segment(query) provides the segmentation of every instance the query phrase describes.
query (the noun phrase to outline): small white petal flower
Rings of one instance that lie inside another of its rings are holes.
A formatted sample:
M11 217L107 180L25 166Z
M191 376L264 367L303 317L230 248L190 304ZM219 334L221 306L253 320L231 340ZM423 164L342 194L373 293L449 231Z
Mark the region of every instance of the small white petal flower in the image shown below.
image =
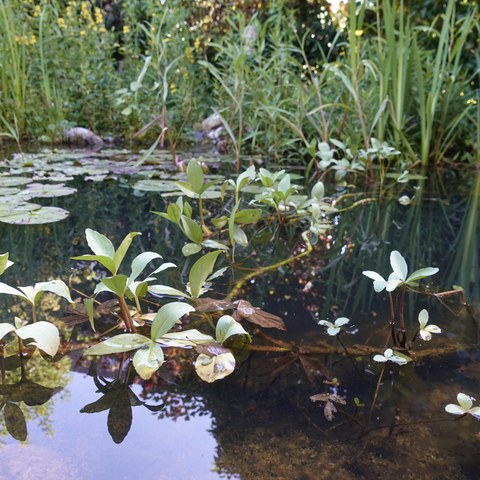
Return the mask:
M450 404L446 405L445 410L449 413L455 415L463 415L470 414L476 418L480 420L480 407L472 407L473 403L476 399L470 396L463 393L458 393L457 398L458 404Z
M318 321L319 325L326 326L327 328L327 334L331 336L336 336L340 331L342 326L345 325L351 321L348 318L344 317L340 317L333 323L329 321L323 320Z
M410 204L412 200L411 199L411 198L406 195L404 195L398 198L398 202L402 205L406 206Z
M390 349L386 349L383 355L375 355L373 358L374 361L381 362L385 362L390 361L399 365L404 365L413 360L406 355L395 351L389 348Z
M420 327L419 334L421 338L425 341L430 341L432 337L432 333L438 334L441 333L441 329L435 325L427 325L429 319L429 315L427 310L424 309L419 312L418 319Z

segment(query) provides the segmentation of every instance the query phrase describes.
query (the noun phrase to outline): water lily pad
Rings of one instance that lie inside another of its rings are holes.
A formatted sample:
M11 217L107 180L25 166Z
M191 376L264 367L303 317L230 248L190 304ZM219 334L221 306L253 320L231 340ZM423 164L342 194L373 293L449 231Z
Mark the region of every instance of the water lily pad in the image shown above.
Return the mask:
M0 206L0 217L4 217L13 215L18 214L24 214L41 208L41 205L26 202L20 199L16 198L15 201L2 202Z
M133 186L134 189L143 191L158 192L170 192L177 191L178 189L173 180L168 180L143 179L136 182Z
M42 207L29 211L13 213L9 215L0 216L0 222L19 225L40 224L51 223L63 220L69 215L68 211L58 207L41 206Z
M12 187L16 186L25 185L31 183L32 181L30 178L17 176L0 176L0 187Z
M14 195L20 191L21 190L15 187L0 187L0 196L13 195Z
M26 189L21 192L20 195L27 198L47 198L65 196L70 195L77 192L76 188L67 187L63 184L45 184L33 183L28 185Z

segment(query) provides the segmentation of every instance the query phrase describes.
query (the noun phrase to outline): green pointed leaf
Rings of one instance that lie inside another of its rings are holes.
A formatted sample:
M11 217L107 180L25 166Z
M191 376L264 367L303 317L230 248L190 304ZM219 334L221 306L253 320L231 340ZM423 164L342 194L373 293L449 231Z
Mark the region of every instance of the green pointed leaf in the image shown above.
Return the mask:
M228 338L234 335L241 335L245 336L248 341L251 341L251 337L245 330L241 324L235 320L232 316L228 315L223 315L218 321L216 327L216 337L217 341L223 344Z
M319 181L313 186L311 193L311 197L315 199L319 202L324 198L325 194L325 190L323 182Z
M206 240L204 240L201 245L205 247L206 248L228 251L230 249L225 245L217 241L210 239Z
M163 285L149 285L148 290L150 292L159 295L173 296L187 298L191 298L187 294L175 288Z
M124 274L121 274L110 277L102 278L101 283L104 285L112 292L118 296L122 297L125 293L127 288L127 284L128 278Z
M244 247L248 245L248 239L245 233L242 228L235 224L234 224L232 228L233 237L235 241L235 244L237 244Z
M65 299L70 303L73 303L68 286L61 280L54 280L47 282L42 282L35 284L34 291L35 289L35 304L38 300L38 295L42 292L50 292L55 294Z
M156 340L157 342L167 347L175 347L180 348L193 347L200 344L215 342L215 339L209 335L204 334L195 329L186 330L177 332L170 332L165 334Z
M221 251L213 251L215 252L210 252L198 259L192 267L189 274L189 279L190 291L193 298L197 298L200 294L202 288L205 282L208 277L212 272L216 261Z
M150 262L155 259L162 258L161 255L154 252L143 252L136 257L132 262L131 269L132 267L131 273L128 279L128 283L135 281L138 277L143 271L148 264Z
M83 302L85 309L86 312L88 316L89 322L93 331L96 331L94 323L94 300L91 298L84 298Z
M135 350L151 343L151 339L139 334L120 334L106 340L85 350L84 355L101 355L119 353Z
M235 217L235 222L239 224L250 224L258 222L261 218L262 214L262 209L247 209L241 210L236 212Z
M146 380L150 379L155 372L161 367L164 362L164 356L162 348L157 343L151 343L149 346L141 348L135 352L133 359L133 366L142 379Z
M188 181L191 185L194 192L199 194L202 187L204 180L204 174L202 168L198 162L194 158L188 163L186 172Z
M108 238L101 234L91 229L87 228L85 232L88 245L95 255L108 257L112 260L114 259L115 251L114 247L112 243Z
M151 339L156 340L170 330L176 322L178 320L186 314L195 311L194 307L184 302L173 302L162 306L156 314L152 323L151 332Z
M175 182L177 186L181 191L183 193L188 197L191 198L198 198L198 194L194 191L192 186L188 183L186 182L178 181L176 182Z
M237 191L241 191L247 185L255 180L256 174L255 166L252 165L249 167L237 177L236 184L236 189Z
M33 339L31 343L44 352L53 357L57 352L60 345L60 336L57 327L51 323L43 321L40 321L35 323L27 325L16 330L17 335L24 340Z
M422 279L433 275L437 273L440 269L432 267L427 267L415 271L407 278L406 283L416 282L417 281Z
M114 261L115 269L114 273L118 273L117 272L132 242L133 238L142 234L139 232L130 232L124 239L114 254Z
M8 258L9 254L7 251L7 253L0 255L0 275L2 275L6 269L13 265L13 262L9 261Z
M105 267L110 273L115 274L115 265L114 260L106 256L92 255L82 255L80 256L72 257L70 258L74 260L85 261L96 261Z
M203 239L202 231L199 225L195 221L188 217L182 214L181 220L181 224L185 234L189 240L190 240L194 243L201 243Z

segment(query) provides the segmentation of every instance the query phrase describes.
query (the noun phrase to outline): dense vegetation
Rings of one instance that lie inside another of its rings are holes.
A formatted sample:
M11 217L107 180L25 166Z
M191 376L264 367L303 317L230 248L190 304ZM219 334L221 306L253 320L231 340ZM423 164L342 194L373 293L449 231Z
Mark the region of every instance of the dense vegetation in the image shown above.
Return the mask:
M340 139L353 157L360 148L368 152L374 138L404 153L394 161L403 168L419 160L425 165L450 161L475 162L479 136L478 73L478 50L479 26L476 1L425 2L389 0L339 2L274 0L262 2L248 0L160 1L61 1L1 0L0 7L0 131L3 137L60 141L68 126L85 126L102 135L106 134L175 146L195 139L195 129L208 116L218 111L227 132L228 149L236 153L261 153L278 162L309 162L312 157L321 158L327 141Z

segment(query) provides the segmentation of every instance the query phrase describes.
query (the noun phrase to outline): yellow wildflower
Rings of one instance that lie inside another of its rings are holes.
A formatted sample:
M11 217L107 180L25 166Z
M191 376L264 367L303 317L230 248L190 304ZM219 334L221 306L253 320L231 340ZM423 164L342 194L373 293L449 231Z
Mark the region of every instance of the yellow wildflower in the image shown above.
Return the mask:
M57 23L60 29L64 29L66 28L66 24L65 20L61 17L60 16L57 20Z
M359 37L363 35L364 31L363 33L363 30L359 30L361 29L355 31L355 36Z
M123 34L128 34L130 31L130 27L128 25L124 25L126 26L123 26Z

